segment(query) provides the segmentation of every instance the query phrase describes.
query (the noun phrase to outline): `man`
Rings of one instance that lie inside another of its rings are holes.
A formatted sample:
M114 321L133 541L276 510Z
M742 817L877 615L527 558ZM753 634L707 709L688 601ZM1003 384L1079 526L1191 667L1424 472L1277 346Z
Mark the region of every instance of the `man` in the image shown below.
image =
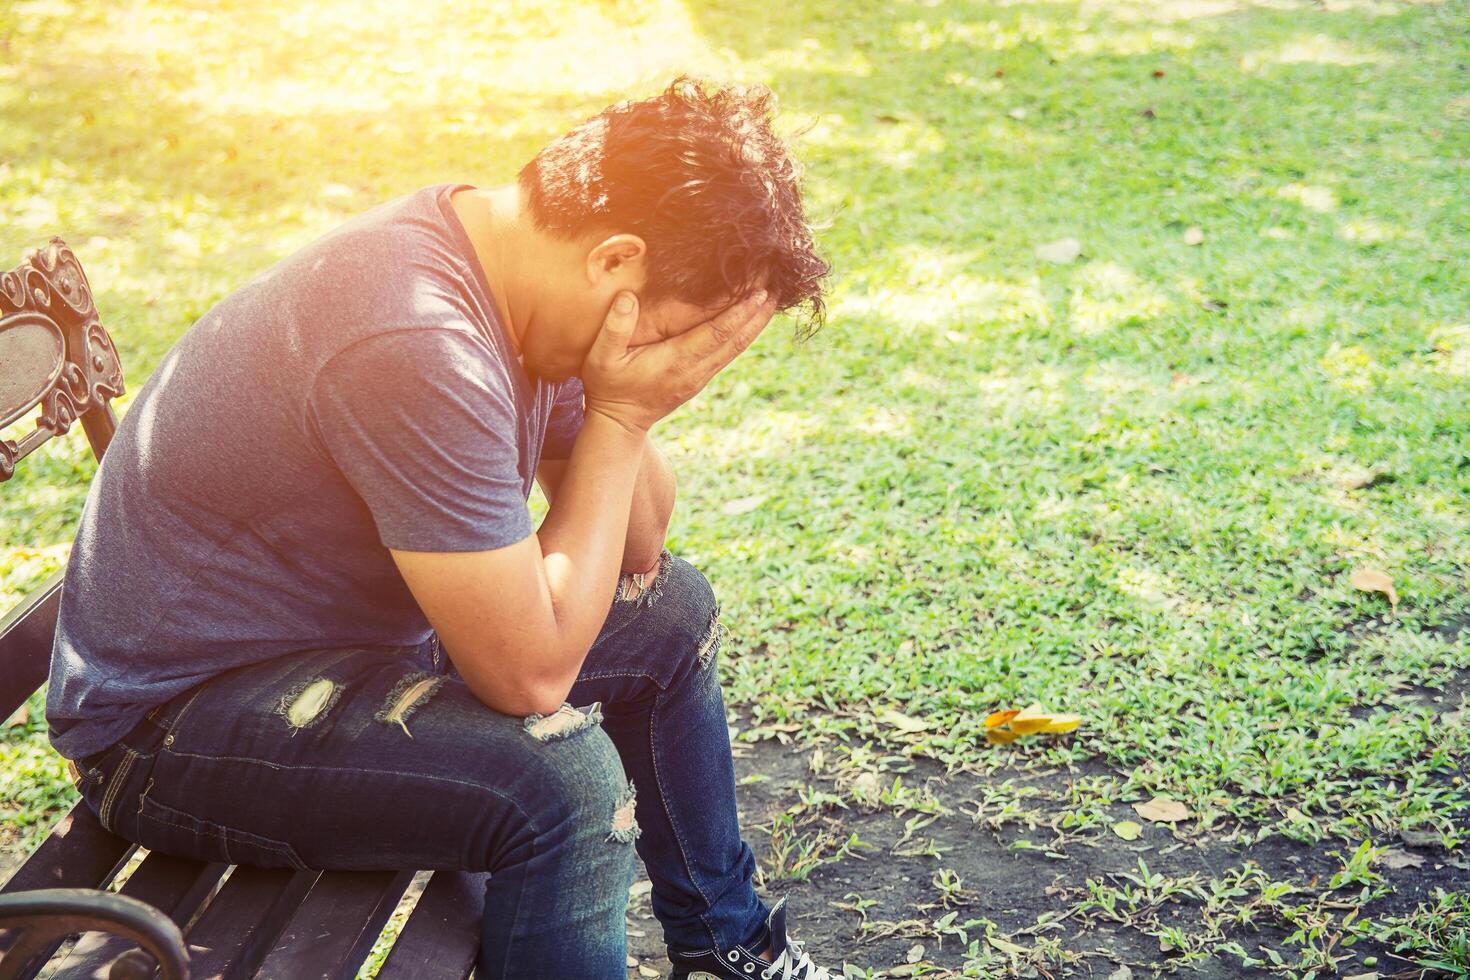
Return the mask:
M507 187L435 186L375 208L284 260L218 304L187 331L138 393L92 483L66 576L46 708L54 746L74 762L80 791L106 827L149 848L207 860L300 868L456 868L489 871L478 975L500 979L625 977L624 912L636 849L647 866L676 977L824 978L752 889L753 858L739 831L724 706L714 664L722 633L712 589L696 569L662 549L674 497L673 473L647 433L755 340L775 311L801 307L818 324L826 265L815 253L789 152L771 131L769 91L710 87L682 78L654 99L615 105L544 148ZM525 502L535 479L550 499L546 519L533 530Z

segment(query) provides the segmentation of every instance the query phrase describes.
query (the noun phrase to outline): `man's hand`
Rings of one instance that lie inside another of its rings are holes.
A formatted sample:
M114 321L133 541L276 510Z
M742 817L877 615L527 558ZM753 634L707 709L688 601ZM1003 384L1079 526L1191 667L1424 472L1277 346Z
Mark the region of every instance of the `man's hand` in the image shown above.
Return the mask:
M753 343L774 315L775 301L762 290L696 326L669 339L635 347L628 346L637 324L637 298L630 292L619 293L581 369L586 411L605 415L631 430L646 432L652 425L698 394L713 377Z

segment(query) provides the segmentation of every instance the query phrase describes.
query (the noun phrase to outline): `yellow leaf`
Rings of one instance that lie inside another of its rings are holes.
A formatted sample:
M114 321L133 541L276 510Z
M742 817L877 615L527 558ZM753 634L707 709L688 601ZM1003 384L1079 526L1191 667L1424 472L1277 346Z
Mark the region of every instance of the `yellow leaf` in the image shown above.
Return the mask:
M1019 737L1017 733L1007 729L996 727L986 731L986 740L992 744L1008 744L1014 741Z
M1157 795L1151 800L1144 803L1136 803L1131 806L1142 818L1155 822L1162 822L1171 823L1188 819L1191 815L1190 811L1184 804L1169 798Z
M1390 602L1392 610L1396 611L1399 599L1391 577L1381 571L1372 568L1362 567L1353 571L1350 577L1350 584L1355 588L1361 591L1381 593L1387 597Z
M1041 730L1047 733L1064 733L1072 731L1079 727L1082 719L1080 715L1074 714L1062 714L1049 717L1047 725Z
M1142 833L1142 829L1141 825L1133 821L1120 821L1112 825L1113 832L1120 838L1126 841L1138 840Z
M1039 703L1035 703L1022 710L1010 720L1009 727L1018 734L1029 734L1044 730L1051 719L1044 711Z
M984 721L984 727L988 729L994 728L1007 722L1019 714L1019 709L1009 709L993 712L986 717Z

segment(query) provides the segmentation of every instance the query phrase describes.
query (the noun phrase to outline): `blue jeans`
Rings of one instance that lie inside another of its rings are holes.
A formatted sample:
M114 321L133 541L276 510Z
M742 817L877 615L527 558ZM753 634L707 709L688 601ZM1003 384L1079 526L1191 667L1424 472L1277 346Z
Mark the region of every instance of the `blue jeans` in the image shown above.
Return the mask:
M434 638L420 647L335 648L311 650L224 672L156 707L118 744L77 762L83 796L106 828L147 848L200 860L301 869L452 869L489 872L477 975L498 978L625 978L624 916L637 848L653 884L652 903L669 947L686 950L754 943L768 913L753 889L754 856L740 836L725 708L714 662L722 634L717 600L701 572L666 552L658 576L641 595L625 575L566 705L554 716L503 716L475 699Z

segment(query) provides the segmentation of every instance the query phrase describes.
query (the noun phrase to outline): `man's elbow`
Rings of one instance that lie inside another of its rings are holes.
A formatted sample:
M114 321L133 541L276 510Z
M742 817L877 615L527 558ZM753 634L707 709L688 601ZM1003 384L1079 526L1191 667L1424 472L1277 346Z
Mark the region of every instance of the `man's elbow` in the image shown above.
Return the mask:
M565 704L585 654L584 650L582 656L574 658L569 656L532 658L531 662L513 665L498 657L478 658L467 670L455 664L472 694L482 703L498 713L519 717L553 714ZM543 664L553 658L563 665L548 670Z
M665 539L663 535L652 536L645 542L640 542L636 548L625 549L621 572L636 574L650 574L657 571L664 547Z

